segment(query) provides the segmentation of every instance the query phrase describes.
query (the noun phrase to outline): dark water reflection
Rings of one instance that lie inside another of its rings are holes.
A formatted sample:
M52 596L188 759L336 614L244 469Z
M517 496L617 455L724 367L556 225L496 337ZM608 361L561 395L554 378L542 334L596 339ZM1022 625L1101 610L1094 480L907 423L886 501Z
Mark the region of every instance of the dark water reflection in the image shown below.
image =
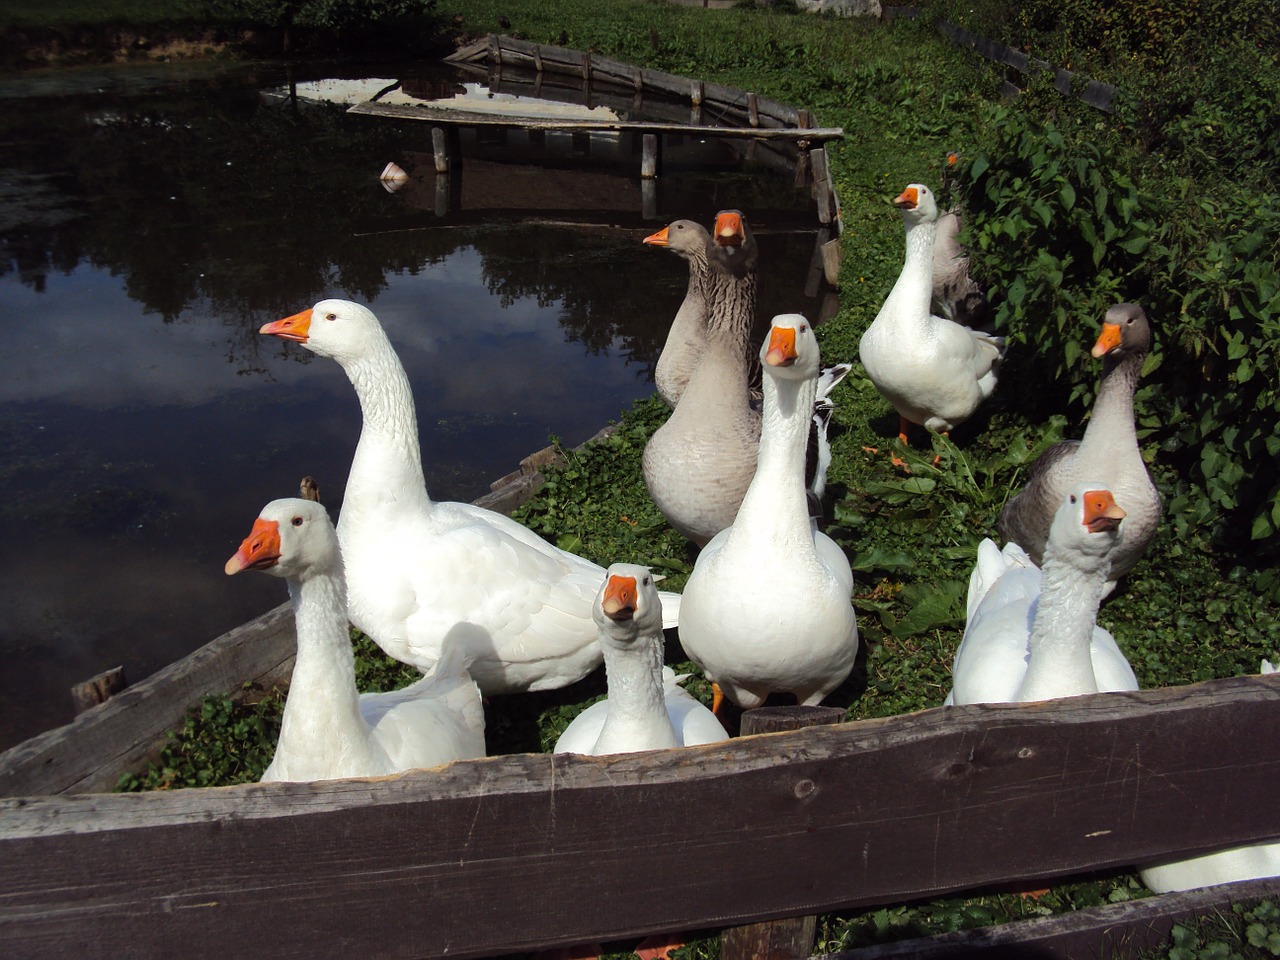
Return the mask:
M388 159L420 164L426 126L349 116L337 107L299 108L259 93L289 79L280 65L227 67L155 67L31 74L0 80L0 284L6 349L0 352L0 657L0 748L70 719L69 685L120 662L134 681L285 599L282 584L264 576L225 578L220 568L267 499L293 494L303 473L318 477L326 503L337 506L360 424L354 393L336 365L255 335L259 326L332 294L369 303L385 323L415 386L430 491L437 498L473 499L553 434L577 444L651 388L652 366L687 279L679 260L638 243L657 223L642 220L635 173L597 172L568 191L582 210L514 210L484 192L480 165L454 194L463 207L437 217L433 183L416 176L412 189L390 196L375 179ZM815 236L798 230L808 198L775 173L711 174L691 166L663 178L658 220L688 215L706 221L719 206L742 206L762 228L762 316L789 309L816 315L818 303L802 295ZM563 189L528 168L506 167L510 181Z

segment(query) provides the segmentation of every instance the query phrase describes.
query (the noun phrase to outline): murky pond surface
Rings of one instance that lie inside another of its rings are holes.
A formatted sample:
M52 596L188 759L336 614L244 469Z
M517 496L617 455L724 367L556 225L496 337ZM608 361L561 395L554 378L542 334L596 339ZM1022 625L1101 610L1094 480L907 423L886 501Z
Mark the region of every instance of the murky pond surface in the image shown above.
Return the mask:
M628 144L490 134L473 137L455 179L436 184L426 124L351 116L339 105L308 105L262 92L335 73L317 68L291 75L283 65L172 66L50 72L0 79L0 289L5 345L0 357L0 749L71 718L69 686L119 663L135 681L286 599L282 582L263 576L225 577L221 568L267 500L295 494L300 476L315 475L326 503L337 508L361 423L353 391L336 364L255 334L259 326L332 295L368 303L385 324L414 385L429 491L438 499L474 499L554 434L576 445L652 388L651 370L688 278L680 260L639 240L675 216L709 221L719 207L741 207L754 219L761 246L761 318L783 311L820 312L818 300L805 294L815 242L809 196L776 171L742 167L724 145L675 144L655 194L642 199L636 155ZM423 89L461 83L438 65L381 65L356 76L392 76ZM390 159L413 174L405 189L389 194L377 177Z

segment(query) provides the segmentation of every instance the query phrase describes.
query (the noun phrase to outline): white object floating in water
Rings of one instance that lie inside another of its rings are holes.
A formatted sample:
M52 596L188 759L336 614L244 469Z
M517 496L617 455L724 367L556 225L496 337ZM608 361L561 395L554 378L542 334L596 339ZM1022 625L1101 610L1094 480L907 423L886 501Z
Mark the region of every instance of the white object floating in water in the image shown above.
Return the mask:
M408 181L409 176L404 169L394 162L389 162L381 173L379 178L384 188L390 193L394 193Z

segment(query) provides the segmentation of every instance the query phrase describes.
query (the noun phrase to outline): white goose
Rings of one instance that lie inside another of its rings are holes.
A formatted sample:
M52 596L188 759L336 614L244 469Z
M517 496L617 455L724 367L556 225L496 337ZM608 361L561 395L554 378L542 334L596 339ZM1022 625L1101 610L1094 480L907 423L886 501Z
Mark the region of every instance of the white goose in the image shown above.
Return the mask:
M759 705L773 692L791 692L801 704L816 705L849 675L857 651L858 633L850 596L854 582L849 562L840 547L810 522L804 477L805 451L817 387L820 360L817 340L808 322L797 313L776 316L762 350L764 415L757 471L734 523L711 540L701 552L683 594L680 638L685 651L730 700L745 710Z
M1011 542L1001 552L989 538L981 542L968 594L968 622L953 665L953 687L946 704L1017 702L1137 689L1136 676L1109 632L1095 624L1112 552L1122 540L1120 525L1125 515L1108 490L1096 483L1081 483L1066 494L1054 518L1042 570L1036 567L1021 548Z
M715 715L679 685L679 679L663 665L664 643L661 622L661 604L653 575L646 566L618 563L610 566L593 609L607 673L608 697L588 707L569 724L555 745L555 753L577 753L595 756L718 742L729 736Z
M906 251L903 270L878 314L859 342L860 358L870 380L899 413L899 438L906 446L909 424L915 423L945 434L970 417L996 387L998 366L1005 352L1004 340L930 313L934 248L939 213L931 190L920 184L910 184L894 202L901 210L906 230Z
M262 781L296 781L379 776L485 755L484 718L480 693L466 671L461 652L453 647L436 665L434 672L400 691L358 695L347 617L343 562L336 534L325 509L316 501L283 498L267 504L224 571L230 575L252 568L287 579L296 624L297 652L275 755Z
M1142 456L1137 439L1133 403L1135 388L1151 342L1150 327L1144 312L1137 304L1123 303L1109 308L1092 356L1104 358L1103 373L1092 414L1081 441L1063 441L1046 450L1032 465L1025 488L1002 509L997 525L1004 539L1018 543L1037 564L1042 558L1053 514L1065 493L1079 481L1091 477L1107 487L1125 507L1123 541L1112 553L1107 592L1137 563L1156 535L1162 503Z
M670 407L674 408L682 395L694 370L701 359L705 344L704 329L708 314L707 286L709 275L708 254L711 238L705 227L691 220L678 219L659 231L644 238L644 244L666 247L689 263L689 280L686 294L673 321L655 369L654 379L657 391Z
M432 501L425 486L412 393L405 372L375 315L365 307L343 300L325 300L296 315L265 325L260 332L295 341L340 363L358 394L364 423L351 468L337 530L346 563L349 618L390 655L427 672L439 657L444 641L461 644L473 677L486 694L558 688L581 678L602 662L591 610L604 568L553 546L511 518L470 504ZM665 624L676 625L680 595L663 594Z
M1181 891L1231 882L1280 876L1280 842L1239 847L1184 860L1147 867L1138 871L1146 888L1158 893ZM1260 674L1275 674L1276 670L1268 660L1262 660Z
M738 211L722 211L717 217L709 258L708 315L703 334L702 354L671 416L650 438L642 455L643 478L654 502L672 527L701 547L732 522L755 473L760 433L760 414L751 406L748 384L750 362L748 340L755 309L757 248L744 219Z

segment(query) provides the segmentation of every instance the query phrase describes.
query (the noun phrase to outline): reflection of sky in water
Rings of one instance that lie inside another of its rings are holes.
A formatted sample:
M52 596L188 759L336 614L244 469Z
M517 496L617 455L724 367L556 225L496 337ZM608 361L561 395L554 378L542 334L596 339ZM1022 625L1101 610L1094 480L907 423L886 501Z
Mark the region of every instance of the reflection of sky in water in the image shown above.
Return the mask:
M0 300L6 304L6 349L0 353L0 442L8 455L0 477L0 578L7 598L0 608L0 654L7 663L0 686L0 748L69 718L69 685L120 662L134 681L287 598L282 583L259 575L228 578L220 570L265 501L294 494L303 473L317 475L325 503L336 513L361 421L355 394L337 364L271 338L252 336L217 317L190 311L174 324L144 313L108 272L82 266L67 274L51 274L41 295L9 278L0 278ZM439 499L471 499L555 434L578 443L652 387L616 353L595 355L564 339L557 302L541 307L530 297L503 305L483 285L480 254L468 246L412 275L392 275L373 308L383 322L414 384L430 491Z

